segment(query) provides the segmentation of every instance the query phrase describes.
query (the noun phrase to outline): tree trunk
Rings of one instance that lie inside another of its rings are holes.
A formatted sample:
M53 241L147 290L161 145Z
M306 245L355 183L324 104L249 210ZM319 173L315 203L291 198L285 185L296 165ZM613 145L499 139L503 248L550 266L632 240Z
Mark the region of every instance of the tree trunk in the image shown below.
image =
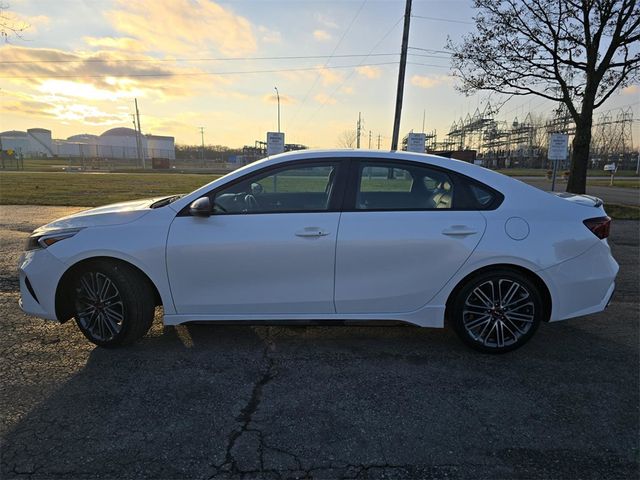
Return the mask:
M584 105L579 120L576 124L575 136L572 143L572 157L569 178L567 185L566 191L571 193L582 194L586 193L586 179L589 160L591 137L592 119L593 109L585 109Z

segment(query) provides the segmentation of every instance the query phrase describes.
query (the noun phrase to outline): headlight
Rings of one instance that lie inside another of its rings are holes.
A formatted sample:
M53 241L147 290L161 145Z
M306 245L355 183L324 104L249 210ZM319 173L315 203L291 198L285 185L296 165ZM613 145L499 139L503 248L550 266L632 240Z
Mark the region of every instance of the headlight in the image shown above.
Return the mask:
M76 229L72 230L68 230L55 232L39 235L31 235L27 240L25 247L26 251L44 248L48 247L59 241L72 237L78 233L81 229Z

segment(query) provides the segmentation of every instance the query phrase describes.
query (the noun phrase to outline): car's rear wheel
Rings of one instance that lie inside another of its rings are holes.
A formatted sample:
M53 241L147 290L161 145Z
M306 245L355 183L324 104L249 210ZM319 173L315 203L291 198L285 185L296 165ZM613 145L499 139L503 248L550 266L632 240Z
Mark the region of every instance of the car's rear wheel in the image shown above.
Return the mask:
M125 264L105 261L97 261L82 267L75 276L73 294L75 319L78 326L87 339L97 345L105 347L115 347L132 343L144 336L149 329L153 321L155 307L152 292L148 282L140 273Z
M533 336L543 318L544 312L542 296L537 286L526 275L514 270L502 269L493 271L486 271L470 278L457 293L452 305L452 318L455 331L462 340L473 348L488 353L504 353L521 347Z

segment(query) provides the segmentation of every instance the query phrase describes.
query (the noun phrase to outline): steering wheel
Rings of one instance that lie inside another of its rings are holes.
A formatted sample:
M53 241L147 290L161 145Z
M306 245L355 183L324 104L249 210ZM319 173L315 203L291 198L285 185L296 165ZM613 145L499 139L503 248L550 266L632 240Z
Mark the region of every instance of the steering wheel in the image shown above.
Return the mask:
M259 206L259 205L255 197L251 194L247 194L244 198L245 203L246 211L250 211L257 210Z

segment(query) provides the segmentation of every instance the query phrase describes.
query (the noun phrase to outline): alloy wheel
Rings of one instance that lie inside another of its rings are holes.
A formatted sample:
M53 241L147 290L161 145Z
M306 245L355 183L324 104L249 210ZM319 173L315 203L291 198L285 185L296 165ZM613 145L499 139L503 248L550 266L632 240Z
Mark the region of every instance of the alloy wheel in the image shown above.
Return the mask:
M87 332L96 340L103 342L111 340L122 331L124 317L124 305L120 292L114 282L101 272L86 272L80 277L76 293L76 299L75 303L77 320L83 329Z
M507 347L516 343L534 327L535 307L532 295L526 287L514 280L505 278L486 280L474 288L465 300L463 310L463 326L471 338L486 347L500 348Z

